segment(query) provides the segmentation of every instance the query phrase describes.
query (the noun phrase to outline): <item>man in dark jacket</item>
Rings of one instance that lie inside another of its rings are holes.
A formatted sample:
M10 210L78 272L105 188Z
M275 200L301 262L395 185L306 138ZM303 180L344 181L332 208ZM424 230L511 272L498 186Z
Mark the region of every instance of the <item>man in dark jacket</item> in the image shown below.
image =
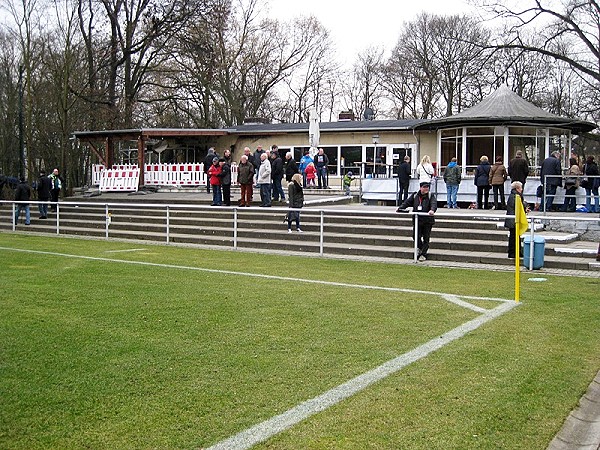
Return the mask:
M298 165L297 164L293 157L293 155L291 152L287 152L285 156L286 160L285 167L285 178L288 183L292 181L292 176L297 173L299 173Z
M317 170L318 182L318 188L321 189L321 188L328 189L328 176L327 167L329 163L328 156L324 152L323 148L319 148L318 153L314 157L314 164Z
M544 160L541 167L540 178L541 183L545 186L546 201L544 207L544 211L551 211L557 187L562 186L562 180L560 176L562 173L562 169L560 159L560 152L554 151L549 157Z
M279 156L277 151L272 151L270 156L271 160L271 172L273 188L272 191L272 200L275 201L285 201L285 194L282 187L282 181L284 174L284 167L283 160Z
M221 180L222 197L224 206L231 206L231 197L230 193L231 183L231 170L229 164L224 157L219 159L219 164L221 168L221 171L218 176Z
M408 193L411 175L410 160L410 156L405 156L403 160L400 164L398 169L399 185L399 191L398 198L400 202L404 202L408 197Z
M48 204L43 202L49 202L51 195L52 182L46 175L45 171L41 169L39 176L37 187L38 199L40 202L38 205L39 212L40 214L39 219L47 219L48 211Z
M427 257L431 232L432 228L435 223L434 215L437 209L437 200L435 194L430 193L430 184L427 182L421 182L419 191L410 195L398 208L397 212L405 212L409 206L413 208L413 212L418 213L418 217L415 219L418 224L417 237L418 261L425 261Z
M18 185L15 191L15 202L29 202L31 197L31 190L29 186L22 176ZM30 208L29 203L16 203L15 206L15 223L17 223L22 209L26 210L25 211L25 225L30 225Z
M509 163L508 172L511 182L517 181L521 182L523 189L525 185L526 179L529 173L529 166L527 160L523 156L523 152L519 150L516 152L515 157Z

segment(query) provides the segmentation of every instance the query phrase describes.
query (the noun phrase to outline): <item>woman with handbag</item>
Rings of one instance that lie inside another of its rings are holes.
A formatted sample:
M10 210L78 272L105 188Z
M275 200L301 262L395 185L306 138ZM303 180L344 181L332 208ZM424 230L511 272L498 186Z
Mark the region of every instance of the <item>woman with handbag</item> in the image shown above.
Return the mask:
M564 203L562 209L563 212L575 212L576 208L576 191L579 185L579 180L578 176L582 173L580 170L576 160L572 158L570 161L570 167L567 173L564 184L565 190L565 196Z

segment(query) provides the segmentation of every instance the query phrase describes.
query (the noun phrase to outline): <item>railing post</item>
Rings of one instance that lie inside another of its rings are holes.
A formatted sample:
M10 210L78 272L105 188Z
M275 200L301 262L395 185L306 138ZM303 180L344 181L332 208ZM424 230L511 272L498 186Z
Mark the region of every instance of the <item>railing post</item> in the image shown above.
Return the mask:
M413 258L413 262L417 263L418 259L418 213L413 213L414 225L414 241Z
M322 209L320 212L320 249L319 253L322 257L324 253L324 212Z
M59 235L60 235L60 206L58 202L56 204L56 234Z
M105 239L108 240L109 238L109 227L111 219L111 216L109 215L108 204L105 204Z
M16 229L16 210L17 206L16 202L13 202L12 204L11 202L12 221L12 231L14 232Z
M535 234L534 227L534 223L533 219L531 219L530 232L530 246L529 251L530 253L529 258L529 262L528 266L530 271L533 270L534 254L534 232Z
M233 243L234 249L238 250L237 249L238 225L238 208L234 206L234 222L233 227L234 225L233 234Z
M170 208L168 204L166 207L166 242L167 244L170 243Z

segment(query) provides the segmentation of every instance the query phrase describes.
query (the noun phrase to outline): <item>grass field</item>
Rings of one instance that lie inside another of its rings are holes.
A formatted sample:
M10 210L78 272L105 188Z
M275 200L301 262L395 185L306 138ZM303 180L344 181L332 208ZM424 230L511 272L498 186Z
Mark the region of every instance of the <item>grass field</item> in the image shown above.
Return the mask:
M3 234L0 242L0 449L58 448L206 448L299 405L486 314L423 291L449 293L489 311L507 303L466 297L514 298L512 273L433 268L420 265L396 265L113 242ZM600 300L598 279L551 277L544 283L529 282L524 272L520 305L327 409L258 444L255 448L284 449L545 449L600 367ZM406 291L377 289L369 287L401 288ZM302 280L331 282L322 284Z

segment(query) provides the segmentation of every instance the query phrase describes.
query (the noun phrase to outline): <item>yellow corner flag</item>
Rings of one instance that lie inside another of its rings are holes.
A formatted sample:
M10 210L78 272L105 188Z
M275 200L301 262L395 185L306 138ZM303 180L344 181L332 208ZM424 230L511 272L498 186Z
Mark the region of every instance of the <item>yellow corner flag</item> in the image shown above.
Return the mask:
M520 236L526 232L528 228L528 223L526 215L520 195L515 194L515 236L516 240L515 245L515 300L518 304L520 297L520 253ZM533 243L529 244L533 246Z
M527 231L528 227L528 223L526 215L520 195L515 195L515 205L516 217L515 219L518 223L519 235L523 235Z

